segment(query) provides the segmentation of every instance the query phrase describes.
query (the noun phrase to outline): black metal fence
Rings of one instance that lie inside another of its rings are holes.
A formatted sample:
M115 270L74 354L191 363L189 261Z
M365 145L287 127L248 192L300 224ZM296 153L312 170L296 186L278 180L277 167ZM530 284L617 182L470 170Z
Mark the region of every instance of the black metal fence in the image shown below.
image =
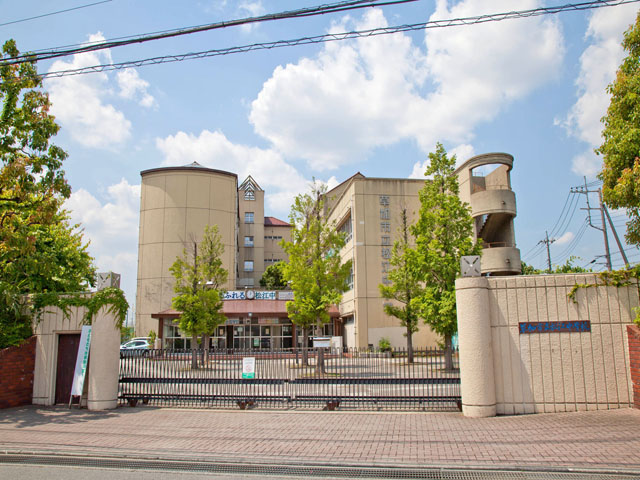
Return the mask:
M418 410L458 410L460 406L460 383L457 351L451 352L449 365L444 351L435 349L415 350L413 363L409 363L405 350L398 349L386 352L368 349L320 350L308 349L307 365L303 361L302 351L289 349L280 351L200 350L155 350L130 352L120 360L119 403L134 406L138 403L167 406L257 408L307 408L376 410L381 409ZM254 368L247 367L253 362Z

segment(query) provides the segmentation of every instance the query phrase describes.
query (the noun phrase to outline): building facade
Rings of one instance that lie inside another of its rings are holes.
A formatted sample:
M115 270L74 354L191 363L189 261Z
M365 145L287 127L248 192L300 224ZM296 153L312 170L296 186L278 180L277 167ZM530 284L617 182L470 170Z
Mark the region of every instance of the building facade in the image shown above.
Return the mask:
M230 273L223 310L228 321L212 336L212 346L219 348L289 348L300 344L299 334L286 315L286 301L292 299L291 291L265 291L259 287L259 281L268 266L288 259L279 242L290 239L291 224L264 214L264 191L250 175L239 185L235 174L206 168L193 164L183 167L172 167L142 171L142 181L136 331L140 335L155 330L167 345L180 348L188 347L188 339L182 339L175 323L180 314L170 308L174 282L168 268L191 240L201 238L205 225L218 224L225 247L223 265ZM340 253L344 260L351 259L353 266L348 289L338 307L331 310L332 322L324 328L323 335L341 337L343 347L376 346L381 338L387 338L396 347L405 346L404 329L395 318L383 313L384 300L380 295L378 285L388 283L391 252L399 231L402 211L406 211L410 224L416 220L420 208L419 193L426 181L419 179L369 178L357 173L325 194L325 213L332 224L346 235L347 243ZM483 242L482 273L486 275L510 275L520 273L520 255L515 243L513 220L516 214L515 195L509 184L514 158L507 154L494 153L473 157L457 169L461 199L470 205L474 224L474 236ZM441 339L424 325L414 336L414 347L433 346Z

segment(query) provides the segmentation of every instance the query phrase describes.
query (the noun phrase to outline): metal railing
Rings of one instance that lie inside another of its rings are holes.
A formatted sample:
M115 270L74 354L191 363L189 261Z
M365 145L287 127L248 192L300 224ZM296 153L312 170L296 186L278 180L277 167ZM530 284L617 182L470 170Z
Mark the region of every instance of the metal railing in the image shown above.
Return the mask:
M200 350L150 350L124 356L120 359L119 403L134 406L139 403L168 406L263 408L302 408L347 409L456 410L460 408L460 383L457 351L451 352L449 365L444 351L436 349L414 350L414 362L409 364L406 350L383 351L367 349L319 350L309 348L307 361L304 365L302 350ZM243 358L255 358L254 378L243 378Z

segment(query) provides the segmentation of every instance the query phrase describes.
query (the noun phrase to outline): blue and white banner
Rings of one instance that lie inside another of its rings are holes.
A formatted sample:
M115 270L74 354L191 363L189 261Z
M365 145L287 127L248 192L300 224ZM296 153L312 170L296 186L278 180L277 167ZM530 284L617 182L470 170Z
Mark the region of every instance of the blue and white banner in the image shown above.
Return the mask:
M91 339L91 326L84 325L82 328L80 341L76 363L72 387L71 392L71 396L81 396L83 389L86 371L88 362Z

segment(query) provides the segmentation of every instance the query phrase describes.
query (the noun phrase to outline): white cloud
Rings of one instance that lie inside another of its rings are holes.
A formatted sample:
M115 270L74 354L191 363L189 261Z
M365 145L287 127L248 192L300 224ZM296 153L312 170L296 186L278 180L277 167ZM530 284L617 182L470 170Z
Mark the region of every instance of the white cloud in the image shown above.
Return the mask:
M141 78L140 77L137 71L131 68L128 68L117 72L117 81L120 88L119 95L124 98L132 100L137 99L139 104L144 107L148 108L156 105L155 99L147 90L149 86L149 83Z
M596 157L592 150L601 143L602 125L599 121L606 113L610 97L605 88L614 80L616 70L625 54L621 45L623 33L634 20L638 7L632 4L596 10L591 16L585 38L592 41L580 57L580 72L576 82L579 94L579 98L571 109L564 124L571 134L589 145L587 150L573 159L572 170L579 175L593 176L600 170L601 160Z
M267 207L281 216L286 216L296 194L308 191L308 181L302 177L296 169L285 162L280 154L274 150L235 144L228 140L222 132L204 130L197 136L183 132L163 138L156 138L156 146L164 155L164 165L183 165L195 161L204 166L232 172L238 174L240 183L246 176L251 175L266 192Z
M84 230L85 238L90 240L89 252L95 257L97 266L99 271L113 271L122 275L121 287L125 292L131 305L135 304L135 290L137 270L137 246L139 222L140 185L131 185L123 178L119 183L109 186L106 191L105 200L101 201L84 189L80 189L72 194L70 198L65 202L65 208L70 211L71 221L75 223L80 223Z
M148 82L140 78L136 70L128 69L117 73L116 81L120 91L115 95L113 77L104 72L47 79L46 84L52 104L52 112L58 120L71 135L74 140L85 146L97 148L114 148L131 138L132 125L123 112L110 103L110 99L118 97L138 101L143 107L152 107L156 100L147 92ZM70 61L59 60L54 62L50 68L50 72L79 68L112 62L109 49L74 55ZM104 42L104 36L100 33L89 36L89 42Z
M295 64L277 67L252 104L250 119L256 132L267 139L286 156L305 159L317 170L330 169L362 159L370 149L408 139L416 141L425 153L431 151L436 142L467 143L473 136L473 129L481 122L491 120L506 103L525 95L554 76L564 54L562 35L555 20L538 18L467 27L429 30L426 34L426 52L413 44L409 35L397 34L366 38L351 42L328 43L315 59L304 58ZM505 0L486 1L466 0L449 8L447 1L439 1L433 18L450 18L512 9L512 2ZM388 26L381 9L372 9L356 22L348 18L330 30L363 29ZM518 8L531 8L539 5L540 1L528 0Z
M555 244L560 245L562 245L570 243L575 237L575 235L571 232L566 232L560 237L556 239L555 240Z

